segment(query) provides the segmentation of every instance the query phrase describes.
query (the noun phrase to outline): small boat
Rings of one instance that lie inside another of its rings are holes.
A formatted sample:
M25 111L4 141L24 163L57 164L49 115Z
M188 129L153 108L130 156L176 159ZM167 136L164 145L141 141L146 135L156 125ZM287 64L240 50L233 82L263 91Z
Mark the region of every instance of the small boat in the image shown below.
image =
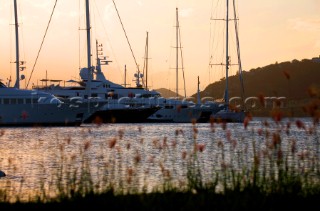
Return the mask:
M238 111L227 109L223 109L219 111L211 116L212 119L211 120L218 122L231 122L240 123L244 121L245 117L246 116L244 111Z
M191 100L186 99L182 100L174 98L168 98L170 99L162 98L158 98L155 104L160 105L161 109L153 114L148 119L149 122L165 122L186 123L190 123L194 122L201 123L205 123L209 122L211 114L215 113L221 109L218 103L213 101L205 103L201 103L200 97L199 78L198 79L197 102L195 103Z
M202 111L200 106L197 107L193 102L180 100L181 99L169 98L161 98L163 97L156 99L157 103L154 103L162 107L158 111L148 117L147 121L150 122L163 122L184 123L191 123L192 121L196 121L200 118L201 114L201 110Z

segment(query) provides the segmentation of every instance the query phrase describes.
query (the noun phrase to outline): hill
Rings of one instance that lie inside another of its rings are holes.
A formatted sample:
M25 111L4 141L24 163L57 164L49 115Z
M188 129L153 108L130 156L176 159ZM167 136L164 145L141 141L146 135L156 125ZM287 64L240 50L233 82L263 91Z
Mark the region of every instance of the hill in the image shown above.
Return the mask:
M298 115L303 115L301 107L310 99L310 92L316 90L319 98L320 82L320 65L319 58L309 59L305 59L301 61L296 60L268 65L264 67L252 69L249 71L243 71L243 78L245 94L244 98L264 96L262 97L277 98L282 97L286 99L286 105L293 105L297 109L295 113ZM201 98L206 97L212 97L215 99L219 99L223 95L225 86L225 78L209 85L200 93ZM229 98L241 96L239 75L229 76ZM260 115L256 108L255 114ZM266 115L266 108L265 110L262 115ZM192 97L196 97L195 93Z
M249 71L244 71L243 74L244 87L245 91L245 96L256 96L260 94L267 96L284 96L291 99L302 99L308 97L308 90L311 86L315 86L319 88L320 82L320 63L305 59L301 61L295 60L291 62L285 62L273 64L260 68L252 69ZM209 85L200 93L200 97L204 97L204 93L206 93L210 96L216 98L221 98L225 85L225 80L222 80ZM238 75L229 77L229 97L240 96L240 83ZM192 95L196 97L196 94Z
M158 89L154 89L157 91L162 94L161 95L161 96L166 98L175 97L176 97L176 92L169 90L165 88L162 88ZM181 94L180 96L179 94L179 98L182 98Z

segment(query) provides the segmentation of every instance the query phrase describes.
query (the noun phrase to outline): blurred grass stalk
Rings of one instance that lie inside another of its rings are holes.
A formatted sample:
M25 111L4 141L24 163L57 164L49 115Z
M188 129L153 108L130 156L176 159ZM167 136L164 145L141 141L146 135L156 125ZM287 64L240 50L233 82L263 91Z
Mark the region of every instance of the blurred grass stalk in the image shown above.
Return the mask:
M138 145L125 140L125 130L119 130L117 137L110 138L100 145L100 154L94 155L91 150L91 140L85 140L83 145L79 150L79 154L69 154L65 149L73 140L69 137L61 144L56 159L52 165L56 167L50 172L42 165L38 166L42 171L43 175L39 177L38 189L28 190L28 185L23 178L19 182L4 178L0 182L0 202L40 202L61 201L78 197L108 193L115 195L121 195L147 193L181 192L194 194L204 192L216 193L241 192L246 190L255 191L268 195L273 194L297 194L303 196L320 192L320 151L318 122L308 127L298 119L294 123L310 137L307 144L298 150L296 139L292 137L286 141L281 137L289 134L293 122L276 121L276 128L272 128L268 122L264 122L264 127L255 131L245 126L246 133L252 133L252 139L248 140L234 134L222 123L211 123L212 138L206 145L197 141L198 132L196 123L193 123L193 147L186 147L190 142L184 135L184 131L177 129L173 140L169 140L165 137L157 140L143 140L141 127L137 132L136 141ZM215 136L215 127L222 126L225 132L225 141ZM146 147L145 142L152 142L152 149ZM212 160L211 164L208 163L208 157ZM210 155L206 153L210 147Z

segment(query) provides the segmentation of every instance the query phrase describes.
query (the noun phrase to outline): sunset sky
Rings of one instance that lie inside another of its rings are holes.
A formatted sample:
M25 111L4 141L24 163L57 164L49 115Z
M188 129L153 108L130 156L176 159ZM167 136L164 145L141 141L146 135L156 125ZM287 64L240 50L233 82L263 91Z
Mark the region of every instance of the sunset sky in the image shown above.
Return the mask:
M188 97L197 91L197 77L200 77L200 90L224 76L222 72L213 72L209 67L209 59L211 55L212 22L211 18L213 13L217 12L217 0L115 0L116 5L137 63L142 71L144 62L146 36L149 32L148 47L148 85L150 89L165 88L175 91L176 64L175 55L175 42L176 8L178 8L183 58L183 63ZM236 2L239 21L239 33L242 65L244 70L261 67L278 62L290 61L294 59L309 59L320 55L320 0L241 0ZM49 79L59 79L66 80L79 78L79 67L85 67L87 63L86 58L86 34L85 30L84 0L70 0L58 1L49 28L36 64L36 58L56 0L17 0L18 6L20 41L20 60L26 61L25 80L20 82L23 89L33 71L28 88L35 84L41 84L39 80L45 78L47 73ZM127 72L126 82L134 86L133 75L137 70L135 62L112 0L90 0L91 12L92 42L92 63L95 64L95 39L104 45L104 53L112 62L107 66L103 66L103 71L110 80L120 84L124 84L124 68L126 64ZM10 76L15 80L15 47L13 5L13 0L0 0L0 25L1 29L0 52L0 78L5 83ZM183 93L182 73L180 69L179 76L179 94ZM225 0L219 1L225 6Z

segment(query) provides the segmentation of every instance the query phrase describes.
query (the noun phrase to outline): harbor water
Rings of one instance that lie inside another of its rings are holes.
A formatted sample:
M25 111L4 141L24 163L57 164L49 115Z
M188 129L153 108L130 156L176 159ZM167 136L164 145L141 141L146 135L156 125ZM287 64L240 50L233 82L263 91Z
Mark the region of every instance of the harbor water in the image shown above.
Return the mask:
M246 124L240 123L185 123L181 124L173 123L100 124L85 124L78 127L12 127L0 128L0 170L4 172L7 176L0 178L0 192L4 190L8 196L20 195L20 200L41 194L41 191L53 196L57 193L57 187L67 188L81 179L85 169L88 176L97 190L109 185L123 190L150 191L157 189L167 182L182 187L186 185L190 165L197 168L203 182L212 182L214 175L226 168L232 168L243 171L245 165L249 169L253 164L255 155L261 159L260 163L263 164L263 157L272 156L276 159L278 155L267 154L269 150L279 142L282 155L290 160L300 159L308 165L306 159L315 160L319 163L319 138L320 130L318 124L314 124L312 118L292 119L286 119L276 122L270 118L255 118ZM295 154L299 158L294 158L293 149ZM264 168L271 165L265 163Z

